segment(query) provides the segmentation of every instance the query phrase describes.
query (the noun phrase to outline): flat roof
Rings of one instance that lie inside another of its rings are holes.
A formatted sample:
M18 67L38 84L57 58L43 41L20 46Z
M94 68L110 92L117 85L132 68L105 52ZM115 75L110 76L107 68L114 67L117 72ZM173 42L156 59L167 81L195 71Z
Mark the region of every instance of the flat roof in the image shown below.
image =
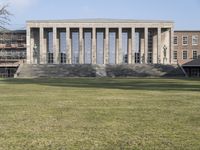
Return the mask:
M27 23L174 23L173 21L167 20L142 20L126 19L109 19L97 18L95 19L73 19L57 20L28 20Z
M173 32L200 32L200 30L176 30Z

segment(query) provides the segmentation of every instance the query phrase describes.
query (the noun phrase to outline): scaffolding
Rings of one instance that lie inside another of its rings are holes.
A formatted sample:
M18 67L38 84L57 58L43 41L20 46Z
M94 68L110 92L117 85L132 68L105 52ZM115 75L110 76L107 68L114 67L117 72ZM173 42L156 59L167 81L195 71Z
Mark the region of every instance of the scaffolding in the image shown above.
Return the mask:
M6 78L13 77L18 67L26 58L26 36L25 32L16 31L2 30L0 32L0 78Z

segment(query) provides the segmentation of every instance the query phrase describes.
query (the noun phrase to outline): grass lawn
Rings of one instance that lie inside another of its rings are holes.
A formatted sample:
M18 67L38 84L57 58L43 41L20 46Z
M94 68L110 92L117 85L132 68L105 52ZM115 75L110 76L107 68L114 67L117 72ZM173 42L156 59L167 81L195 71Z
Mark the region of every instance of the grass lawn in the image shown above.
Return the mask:
M91 149L96 150L100 149L105 150L148 149L174 149L179 150L188 149L200 149L200 79L187 79L133 78L119 78L115 79L111 78L69 78L67 79L0 79L0 150L21 150L25 149L30 150L46 150L50 149L55 150L71 150L76 149L87 150Z

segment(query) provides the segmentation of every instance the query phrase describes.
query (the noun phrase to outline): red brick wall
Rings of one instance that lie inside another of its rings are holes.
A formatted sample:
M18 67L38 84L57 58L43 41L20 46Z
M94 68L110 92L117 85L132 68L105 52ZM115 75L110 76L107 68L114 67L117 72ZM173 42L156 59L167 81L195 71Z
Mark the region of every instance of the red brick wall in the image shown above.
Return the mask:
M193 50L197 50L197 54L200 58L200 31L175 31L173 35L178 37L178 45L174 45L174 51L177 51L177 59L179 60L174 60L173 57L173 51L172 54L172 63L176 63L178 61L179 64L183 64L193 60ZM192 36L194 35L198 35L198 45L192 45ZM182 37L184 36L188 36L188 45L183 45L182 42ZM183 59L183 51L186 50L187 50L188 54L188 58L187 59Z

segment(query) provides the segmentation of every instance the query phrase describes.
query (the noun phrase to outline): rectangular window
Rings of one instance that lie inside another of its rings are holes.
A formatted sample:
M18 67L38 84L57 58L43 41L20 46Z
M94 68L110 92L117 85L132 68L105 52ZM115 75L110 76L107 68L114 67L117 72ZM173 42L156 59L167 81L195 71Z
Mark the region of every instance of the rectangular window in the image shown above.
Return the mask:
M188 56L186 55L188 55L187 52L188 51L183 51L183 59L187 59Z
M173 54L173 59L176 60L177 60L177 51L174 51Z
M191 71L191 76L194 77L199 77L199 68L192 68Z
M192 38L192 45L198 45L198 35L193 35Z
M136 64L140 63L140 54L141 53L137 52L135 54L135 62Z
M193 59L197 59L198 57L197 51L195 49L193 52Z
M174 45L178 45L178 37L176 35L174 38Z
M60 63L62 64L66 64L66 53L60 53Z
M184 45L188 45L188 36L183 36L182 39L182 44Z
M53 64L53 53L48 53L48 64Z

